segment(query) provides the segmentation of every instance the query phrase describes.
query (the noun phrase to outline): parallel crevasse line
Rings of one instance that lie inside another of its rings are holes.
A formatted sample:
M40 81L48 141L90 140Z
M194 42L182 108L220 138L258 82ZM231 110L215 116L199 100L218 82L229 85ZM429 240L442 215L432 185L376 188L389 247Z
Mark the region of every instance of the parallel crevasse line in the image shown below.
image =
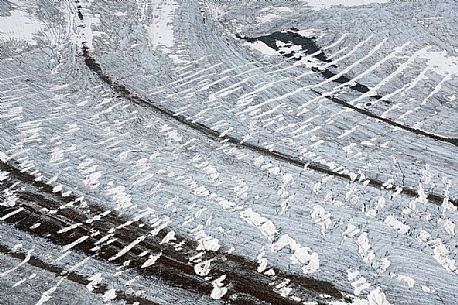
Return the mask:
M112 90L124 97L139 104L142 104L152 108L156 111L196 130L215 141L226 141L237 146L245 148L264 155L302 168L306 166L315 171L353 181L350 175L333 171L327 166L314 161L307 162L295 157L276 151L271 150L252 144L244 142L240 139L228 135L220 136L219 133L200 123L189 120L184 116L176 113L169 109L156 105L148 99L131 92L125 85L119 84L113 81L110 76L104 73L100 65L90 53L87 45L83 42L82 51L86 66L100 78L104 82L110 86ZM458 139L451 139L432 134L406 126L378 116L368 111L359 108L333 97L323 96L334 102L357 111L362 114L375 118L392 125L436 140L448 142L458 147ZM443 203L445 198L441 195L430 193L427 197L428 200L439 205ZM402 193L410 197L419 197L418 193L415 189L403 186ZM310 52L320 50L311 38L306 39L307 44L307 49L311 48ZM379 188L383 187L384 182L369 178L369 185L373 187ZM76 0L78 16L82 22L84 17L78 0ZM322 51L318 57L319 60L326 61L328 60ZM448 199L454 206L458 206L458 199ZM398 186L393 186L389 191L395 191ZM305 38L299 35L299 39L305 39ZM322 95L320 92L314 91L317 94ZM336 75L332 73L329 77ZM377 96L377 99L382 98ZM291 34L298 34L289 32ZM360 91L356 88L353 89Z
M46 262L34 256L31 256L27 263L27 264L45 271L52 273L57 277L62 276L68 280L74 283L85 286L89 284L91 281L87 279L87 278L72 271L68 271L62 268ZM141 304L148 305L160 305L140 296L131 295L124 292L125 291L116 290L116 296L115 300L122 300L131 303L137 302ZM26 255L25 253L19 251L15 251L11 249L7 246L0 244L0 253L4 254L13 258L23 260L25 259ZM105 284L99 284L91 291L97 294L104 294L109 290Z
M398 128L400 128L418 135L424 136L435 140L440 141L447 142L456 146L458 146L458 138L449 138L434 134L426 132L422 130L411 127L394 121L377 115L365 109L360 108L350 104L350 103L344 101L333 96L327 95L320 92L312 89L311 91L331 101L344 107L349 108L359 113L383 122Z
M270 150L250 143L244 142L240 139L228 135L220 136L220 134L207 126L200 123L189 120L184 116L176 113L166 108L157 105L146 98L140 96L130 91L127 87L112 80L108 75L104 73L100 65L91 55L85 44L82 49L86 66L115 92L123 97L139 104L144 105L167 117L175 120L193 129L198 131L204 135L215 141L226 141L234 145L248 149L255 152L295 166L303 168L306 167L318 172L346 179L352 182L352 179L349 174L341 173L331 170L328 166L315 162L307 162L295 157L274 150ZM442 204L445 198L440 195L429 193L427 199L436 204ZM402 187L402 194L412 197L418 197L417 191L408 187ZM369 179L369 185L373 187L379 188L383 187L384 182L373 179ZM458 200L451 199L449 200L453 205L458 206ZM396 186L386 190L396 191Z
M11 165L0 161L0 169L9 173L11 182L3 181L2 188L12 185L15 180L36 188L35 192L22 190L16 192L19 205L12 207L0 206L0 217L10 214L19 208L20 212L8 217L4 221L13 225L18 229L49 240L55 244L64 246L82 237L89 236L83 242L74 245L72 249L101 260L115 264L120 264L127 259L131 261L129 267L142 275L157 277L173 286L177 286L205 295L209 295L212 288L208 282L195 274L193 266L188 262L188 255L193 256L197 246L196 242L175 234L177 239L185 241L183 253L178 252L164 245L160 245L160 241L168 234L168 229L162 229L156 237L148 234L154 229L140 220L126 225L127 219L123 219L116 212L112 211L100 220L87 223L90 218L90 214L97 215L105 214L103 210L91 203L87 202L89 211L81 211L78 207L71 205L78 200L74 195L64 197L56 193L52 192L53 188L45 183L36 180L34 176ZM272 279L256 271L256 263L239 256L219 251L215 253L206 253L202 259L213 259L211 276L219 276L225 274L232 285L224 299L233 304L268 304L296 304L298 303L282 296L269 289L269 284ZM291 280L292 285L312 296L323 294L331 295L336 299L341 299L343 294L330 283L302 276L286 273L279 270L274 270L278 277L285 277ZM153 266L146 268L141 267L147 258L137 256L146 250L162 254ZM116 240L108 245L101 244L97 252L93 250L98 240L109 234L110 228L117 228L122 225L122 229L115 230L113 236ZM136 245L121 257L111 261L109 260L140 236L148 236L142 242ZM77 222L81 224L70 230L61 230L68 227ZM239 300L231 300L230 295L239 295ZM45 214L47 210L58 211L53 214ZM33 228L33 224L38 222L42 224L37 228ZM92 232L101 232L96 236L92 236Z
M313 38L307 38L291 31L284 32L275 32L270 35L261 36L252 38L247 37L243 37L237 34L236 37L250 42L260 41L264 43L269 47L277 51L280 50L276 43L277 40L284 42L290 42L296 45L301 45L303 51L304 49L308 55L318 53L320 49ZM361 114L378 120L389 125L396 127L415 134L430 138L434 140L448 143L458 147L458 138L452 138L446 137L411 127L407 125L396 122L390 119L384 118L369 111L352 105L349 103L339 99L325 95L318 91L311 89L311 91L330 100L331 101L343 107L349 108L354 110ZM319 73L326 79L330 79L338 75L328 69L321 70L314 67L310 70ZM349 86L350 89L363 93L370 91L369 87L357 82L355 83L357 84ZM336 83L343 84L350 82L351 79L343 75L331 81ZM324 62L331 62L322 51L319 54L314 56L317 59ZM292 57L293 53L286 54L283 54L284 57L296 60L301 60L301 57ZM391 102L383 99L383 96L377 95L371 97L384 102L391 104Z
M86 66L104 82L109 85L112 90L124 97L139 104L145 105L166 116L175 120L196 130L215 141L226 141L237 146L242 147L261 154L302 168L306 166L315 171L353 181L350 175L333 171L328 166L315 162L307 162L295 157L276 151L271 150L252 144L244 142L240 139L228 135L220 136L219 133L200 123L189 120L184 116L176 113L169 109L156 105L148 99L131 92L126 86L114 82L111 77L104 73L100 65L90 53L88 47L83 42L82 51ZM444 197L437 194L430 193L427 197L428 200L437 204L442 204L444 201ZM402 189L402 194L412 197L418 197L418 193L415 189L403 186ZM361 110L363 115L371 112L363 110L335 98L331 98L332 101L346 107L351 106L357 110ZM383 187L384 182L369 178L369 185L373 187L379 188ZM81 21L84 19L78 0L76 0L78 15ZM454 145L458 145L458 139L448 139L446 140ZM458 199L448 199L454 206L458 206ZM387 123L391 123L391 120L382 118L372 114L375 117ZM401 124L393 125L394 126L405 129L410 127ZM325 55L320 53L320 60L326 60ZM427 132L417 131L421 135L429 135ZM389 191L395 191L398 186L393 186ZM431 135L439 138L437 140L442 140L441 136ZM309 39L306 43L312 44ZM322 95L318 91L314 93Z

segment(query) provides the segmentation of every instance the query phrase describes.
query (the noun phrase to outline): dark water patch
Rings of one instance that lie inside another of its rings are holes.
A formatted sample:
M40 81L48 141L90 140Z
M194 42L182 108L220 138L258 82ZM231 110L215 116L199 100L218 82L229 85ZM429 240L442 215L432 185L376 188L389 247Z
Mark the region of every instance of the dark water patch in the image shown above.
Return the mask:
M261 41L274 50L278 51L281 48L277 45L277 41L280 41L286 44L299 45L301 46L301 51L307 55L310 55L318 52L320 53L316 54L313 57L323 62L331 62L331 60L327 58L324 52L319 52L321 50L315 41L315 37L305 37L293 31L278 31L268 35L251 38L237 34L236 35L237 38L245 40L252 43L257 41ZM291 57L293 53L284 54L284 57L288 55Z
M75 2L77 6L77 13L78 17L82 22L84 18L84 17L82 13L82 7L79 3L79 0L76 0Z
M276 51L279 51L280 47L276 44L278 40L286 44L297 45L301 45L301 50L304 54L309 55L315 54L313 57L323 62L329 63L333 60L328 59L324 52L320 48L317 44L315 37L305 37L297 33L298 29L294 28L288 31L277 31L269 35L265 35L257 37L248 37L236 34L236 37L251 43L258 41L260 41ZM330 79L337 74L328 69L321 70L317 67L313 67L311 71L319 73L326 79ZM366 86L357 82L356 84L349 87L351 89L362 93L367 93L370 89ZM291 52L287 53L281 51L278 53L287 58L292 58L296 60L301 60L303 56L294 56L296 52ZM345 76L341 76L332 81L341 84L348 83L351 79ZM332 65L336 68L338 66Z
M352 88L350 89L357 91L361 93L365 93L371 90L366 86L359 83L356 84L349 87Z
M320 51L319 47L315 42L315 38L304 37L293 31L278 31L271 34L252 38L237 34L235 37L251 42L261 41L276 51L280 50L276 42L281 41L285 43L291 43L295 45L301 45L302 50L309 55ZM455 146L458 146L458 138L449 138L424 131L398 123L389 119L383 118L364 109L361 109L341 100L338 100L340 105L351 108L357 111L361 114L377 119L383 122L410 132L430 138L434 140L450 143ZM319 73L326 79L331 79L338 74L328 69L321 69L317 67L312 67L312 71ZM356 83L356 84L349 86L350 89L364 94L370 91L370 88L360 83ZM352 80L346 76L339 76L338 78L331 80L334 82L340 84L346 84ZM381 95L374 95L369 98L382 101L387 104L391 104L391 101L386 100L385 101ZM319 57L315 56L316 58L326 62L330 61L322 51ZM324 96L334 102L338 101L337 99ZM288 58L292 56L291 54L281 54ZM317 90L313 91L321 95Z

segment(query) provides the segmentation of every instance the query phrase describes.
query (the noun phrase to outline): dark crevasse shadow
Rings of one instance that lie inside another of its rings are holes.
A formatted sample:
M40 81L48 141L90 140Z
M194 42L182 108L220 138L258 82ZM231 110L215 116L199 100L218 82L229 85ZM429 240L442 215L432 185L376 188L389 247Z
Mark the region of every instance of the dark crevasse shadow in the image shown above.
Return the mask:
M281 51L280 43L290 46L292 45L301 46L301 53L305 55L311 56L322 62L330 63L332 62L321 49L317 44L315 37L305 37L299 34L296 28L289 29L291 30L273 32L272 34L255 37L247 37L236 33L237 38L252 43L259 41L265 44L276 51L281 55L289 59L297 60L301 60L302 56L298 54L293 50L287 53ZM341 106L352 109L363 115L373 118L392 126L397 127L412 133L430 138L437 141L446 142L458 147L458 139L446 137L412 127L378 115L364 108L357 107L348 102L334 96L325 94L316 90L311 90L315 93ZM330 79L338 74L326 68L322 69L316 67L312 67L312 72L320 73L323 78ZM350 89L364 94L370 91L369 87L360 83L356 83L353 85L349 86ZM348 77L343 75L331 81L340 84L348 83L352 80ZM369 98L381 101L388 104L392 104L392 102L384 99L382 95L374 95ZM369 102L365 105L369 107L373 104Z

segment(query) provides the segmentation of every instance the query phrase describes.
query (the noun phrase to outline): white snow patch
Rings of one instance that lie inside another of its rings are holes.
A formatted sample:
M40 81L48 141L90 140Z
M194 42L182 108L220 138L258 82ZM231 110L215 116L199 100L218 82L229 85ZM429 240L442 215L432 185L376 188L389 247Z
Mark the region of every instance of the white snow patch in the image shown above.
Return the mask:
M313 219L315 223L320 225L322 234L325 235L325 231L327 230L332 222L330 218L330 214L326 212L324 208L322 206L316 205L314 205L310 212L312 219Z
M358 247L358 251L362 258L365 263L369 263L375 258L375 254L373 250L370 247L369 240L366 232L364 232L358 237L357 241Z
M291 260L293 264L297 264L302 265L302 271L306 274L310 274L316 272L319 268L319 262L318 253L314 252L308 247L302 246L287 234L283 234L277 241L271 245L271 249L273 252L277 252L284 248L284 247L289 246L292 251L294 251L291 256Z
M449 252L450 253L445 244L441 242L443 241L439 238L436 239L429 242L433 248L434 256L433 256L436 260L438 262L447 270L454 273L458 274L458 270L454 259L450 259L448 256Z
M421 286L423 287L421 287L424 292L433 293L437 291L433 288L423 285Z
M360 295L363 290L368 289L371 285L372 284L368 283L364 277L360 277L359 279L351 283L351 284L354 288L354 294L356 295Z
M222 282L226 279L226 275L223 275L221 276L212 282L213 289L211 293L211 298L216 299L220 299L226 294L228 289L227 288L223 286Z
M255 19L261 23L264 23L280 18L280 16L276 14L272 13L268 13L268 14L260 16L259 16Z
M372 290L369 294L367 298L368 300L368 305L391 305L387 300L384 294L380 288L378 286L376 289Z
M172 0L167 0L163 1L157 0L153 0L154 6L153 11L155 15L153 19L153 23L148 26L145 26L147 31L149 40L154 50L158 50L162 51L166 53L170 53L170 49L174 46L175 40L174 42L173 18L175 14L175 11L178 6L177 2Z
M103 298L104 302L108 302L115 299L117 295L116 293L116 289L111 289L107 290L103 296Z
M170 242L171 241L176 240L175 235L175 231L171 230L173 231L168 232L166 236L164 237L160 243L161 244L165 244Z
M428 67L438 74L444 76L458 75L458 57L452 56L446 53L448 51L436 51L438 52L431 51L431 48L425 48L419 51L419 57L427 60Z
M7 162L8 158L8 157L4 152L0 151L0 161L5 162Z
M92 292L94 288L98 288L97 287L102 281L102 274L100 273L96 273L96 274L90 277L89 280L92 282L89 282L86 286L87 289Z
M152 265L160 258L161 254L162 253L159 253L155 255L150 255L148 259L142 264L141 268L146 268Z
M32 45L38 44L34 40L35 36L43 29L43 23L33 16L23 11L19 10L11 10L11 16L4 17L0 17L0 41L6 41L14 39L24 41Z
M388 259L384 257L385 258L380 259L380 268L382 272L385 272L389 267L391 265L391 261Z
M415 280L411 277L404 275L399 275L398 274L397 279L404 282L408 285L409 288L413 288L415 284Z
M240 179L238 185L234 186L233 190L238 198L246 198L248 195L248 186L244 180L242 179Z
M121 209L129 207L132 205L131 198L126 192L124 186L120 186L107 190L107 195L112 195L113 200L115 201L117 205L117 209Z
M292 291L293 290L292 288L287 286L290 282L289 278L282 281L282 282L275 286L276 290L280 293L280 295L284 297L288 297Z
M342 235L343 236L343 240L348 239L346 238L351 238L360 232L360 230L354 225L350 222L349 222L345 231Z
M209 236L202 230L199 230L195 235L199 243L197 247L198 252L202 250L206 251L218 251L220 247L219 240L213 237Z
M248 46L262 53L262 54L272 56L270 55L275 55L278 53L272 48L271 48L264 43L260 41L256 41L252 43L246 43Z
M266 270L267 266L267 258L265 256L266 253L265 252L264 247L257 257L258 266L257 269L258 272L262 272Z
M320 37L324 36L325 32L319 29L311 28L310 29L306 29L300 30L297 32L298 34L304 37L312 37L310 36Z
M406 234L410 229L410 226L406 225L394 217L390 215L385 219L385 223L402 234Z
M208 275L210 271L210 266L211 260L207 260L197 264L194 266L194 270L197 275L204 276Z
M271 241L273 240L278 231L276 229L274 224L268 219L255 212L250 208L249 208L241 212L240 213L240 217L246 221L250 224L257 227L261 232L264 236L265 236Z
M441 221L438 223L442 223L444 228L447 233L453 236L455 235L455 223L449 219L444 220L446 221Z

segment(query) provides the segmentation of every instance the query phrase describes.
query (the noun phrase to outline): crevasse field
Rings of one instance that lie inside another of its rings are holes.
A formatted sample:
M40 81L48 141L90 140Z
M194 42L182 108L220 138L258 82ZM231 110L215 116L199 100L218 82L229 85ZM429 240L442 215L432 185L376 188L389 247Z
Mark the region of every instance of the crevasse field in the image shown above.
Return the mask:
M322 304L337 305L458 304L458 242L456 226L458 219L458 2L454 0L419 1L359 0L255 1L165 0L0 0L0 305L185 304Z

